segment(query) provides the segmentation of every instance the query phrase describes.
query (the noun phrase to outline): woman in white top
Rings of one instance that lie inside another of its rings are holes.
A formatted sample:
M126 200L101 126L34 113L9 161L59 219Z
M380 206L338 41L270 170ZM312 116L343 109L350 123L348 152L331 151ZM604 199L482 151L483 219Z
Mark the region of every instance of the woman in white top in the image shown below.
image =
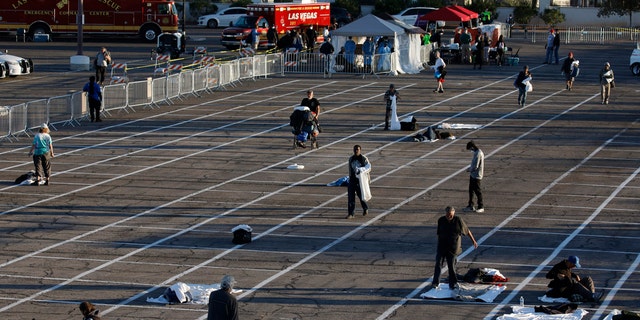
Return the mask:
M434 75L436 79L437 85L436 90L435 88L434 92L444 93L443 87L443 83L445 78L446 72L446 64L442 58L440 56L440 52L436 50L435 55L435 59L436 57L435 64L430 68L434 69Z

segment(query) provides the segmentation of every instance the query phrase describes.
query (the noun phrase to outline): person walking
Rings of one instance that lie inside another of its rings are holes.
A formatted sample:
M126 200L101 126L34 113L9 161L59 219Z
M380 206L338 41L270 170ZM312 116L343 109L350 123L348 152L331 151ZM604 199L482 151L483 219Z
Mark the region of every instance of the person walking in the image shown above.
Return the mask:
M608 104L611 90L611 88L615 87L614 76L613 70L611 68L609 62L606 62L603 68L600 72L599 76L601 87L601 104Z
M580 302L584 301L593 302L599 302L603 295L603 292L596 292L594 283L591 277L581 277L572 271L573 269L581 267L578 256L569 256L568 258L561 261L553 266L551 270L546 275L546 279L552 279L548 286L550 289L546 292L546 296L553 298L566 298L573 302Z
M39 186L42 179L44 185L49 185L51 172L51 160L54 156L52 141L52 139L49 133L50 131L47 124L45 123L40 126L39 132L35 135L28 155L33 157L33 159L35 170L35 181L30 185Z
M550 29L548 37L545 46L546 52L544 64L551 64L553 51L555 38L555 33L554 29Z
M433 92L444 93L443 84L445 80L446 70L446 64L441 57L440 51L435 51L435 61L433 66L430 67L434 70L434 76L436 80L437 86Z
M207 320L239 320L238 311L237 300L231 293L236 282L233 276L225 275L222 279L220 285L220 289L212 292L209 297L208 308L208 313Z
M102 47L99 52L98 52L94 61L94 66L96 70L96 82L103 86L105 79L105 74L107 66L112 62L111 56L109 51L107 51L106 47Z
M101 86L96 82L96 78L93 76L91 76L88 83L85 84L83 88L83 92L87 92L88 96L90 116L90 122L101 122L100 113L102 102L102 93Z
M445 215L439 218L437 224L437 233L438 241L434 274L432 282L432 288L438 288L440 281L441 269L446 261L448 268L449 281L448 284L450 289L453 290L457 287L457 278L456 269L457 257L462 251L462 244L461 235L469 236L475 248L479 247L472 233L467 226L463 219L455 215L455 208L451 206L445 207Z
M572 88L573 83L577 75L577 71L573 69L577 68L578 67L573 64L577 61L574 58L573 52L569 52L567 58L565 59L561 68L561 72L562 72L565 78L566 86L566 90L570 91ZM574 74L575 71L575 75Z
M386 101L385 118L385 125L384 130L389 130L390 128L390 124L392 111L392 107L393 101L391 100L395 97L396 102L398 100L400 95L399 94L395 88L394 84L390 84L389 89L385 92L384 97L385 103Z
M368 179L371 168L371 165L367 157L361 154L361 146L356 144L353 148L353 155L348 159L349 173L348 196L348 212L347 219L354 219L355 203L355 196L357 195L363 210L363 216L368 215L368 204L364 194L362 194L362 184L366 183L368 187L369 180L361 181L360 179L364 178Z
M514 86L519 90L518 101L518 106L524 107L526 102L527 94L527 84L532 78L532 76L527 65L525 65L520 73L519 73L514 82Z
M483 178L484 166L484 154L481 149L480 150L472 139L466 144L466 149L472 151L473 155L471 163L467 170L470 174L469 191L469 196L468 205L464 211L468 211L480 213L484 212L483 198L481 184ZM474 194L477 199L477 207L474 207Z

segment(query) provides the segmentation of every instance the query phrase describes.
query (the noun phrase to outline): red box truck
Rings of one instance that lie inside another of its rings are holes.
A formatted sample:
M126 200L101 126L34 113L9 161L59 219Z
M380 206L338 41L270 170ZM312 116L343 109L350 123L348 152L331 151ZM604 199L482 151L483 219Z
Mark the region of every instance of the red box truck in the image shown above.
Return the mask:
M313 26L322 35L322 28L330 26L331 22L330 15L330 3L306 3L302 4L284 3L261 3L247 5L249 12L247 16L240 17L235 23L233 27L225 28L222 33L222 45L228 48L236 48L240 46L240 42L247 39L251 32L252 28L256 27L259 34L259 47L263 48L268 47L266 35L270 26L275 25L276 29L279 34L284 34L286 31L299 29L302 27Z

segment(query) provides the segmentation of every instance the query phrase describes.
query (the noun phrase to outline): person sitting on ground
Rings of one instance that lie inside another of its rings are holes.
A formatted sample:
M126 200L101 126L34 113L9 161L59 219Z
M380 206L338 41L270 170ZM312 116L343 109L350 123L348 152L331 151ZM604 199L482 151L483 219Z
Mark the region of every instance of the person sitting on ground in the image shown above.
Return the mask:
M566 298L573 302L579 302L583 301L592 302L597 302L602 298L603 292L595 292L595 287L591 277L582 277L572 272L572 269L581 267L577 256L570 256L555 265L546 275L546 279L553 279L548 285L549 289L546 293L547 296L553 298Z
M98 315L99 311L91 302L85 301L79 305L79 309L81 312L83 316L83 320L101 320L101 319Z

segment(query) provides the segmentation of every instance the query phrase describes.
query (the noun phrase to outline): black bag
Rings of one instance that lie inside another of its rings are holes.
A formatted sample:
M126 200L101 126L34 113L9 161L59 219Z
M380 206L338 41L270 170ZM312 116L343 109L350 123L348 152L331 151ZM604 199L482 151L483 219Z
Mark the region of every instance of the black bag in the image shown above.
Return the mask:
M237 244L243 244L250 243L252 240L252 228L247 225L238 225L231 230L233 234L233 236L232 243Z
M464 275L463 279L465 282L472 283L479 283L483 282L482 278L484 275L486 273L478 268L473 268L468 270L468 272Z
M411 121L409 122L400 122L401 130L406 131L415 131L419 129L419 126L415 117L412 117Z

